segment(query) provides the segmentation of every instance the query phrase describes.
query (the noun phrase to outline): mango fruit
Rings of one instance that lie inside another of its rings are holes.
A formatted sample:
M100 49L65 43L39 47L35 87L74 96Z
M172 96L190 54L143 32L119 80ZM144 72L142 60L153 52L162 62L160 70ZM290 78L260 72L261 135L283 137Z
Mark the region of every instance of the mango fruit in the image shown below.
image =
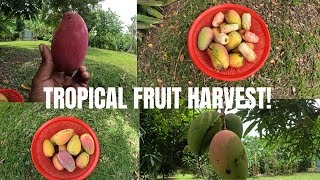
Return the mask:
M82 65L85 58L88 46L88 32L86 24L80 15L74 12L66 12L63 16L57 29L53 37L52 42L51 50L54 63L55 67L58 71L67 72L72 72L78 69Z
M215 69L219 71L228 68L229 64L229 57L227 49L222 45L217 43L213 43L212 48L211 46L212 51L211 58L212 65L213 65Z
M9 102L9 101L5 95L1 93L0 94L0 102Z
M66 169L68 172L72 172L74 171L76 166L75 167L75 162L72 156L66 151L62 151L58 153L57 156L58 161L62 167Z
M52 162L54 166L58 171L59 169L59 171L64 169L60 163L59 162L57 156L57 154L55 154L52 159Z
M215 27L219 27L220 25L224 20L224 14L222 12L218 12L214 17L214 18L212 22L212 26Z
M86 133L82 135L81 135L80 139L81 143L82 146L85 151L86 152L91 155L94 153L95 149L94 141L90 134Z
M43 152L46 157L52 157L55 151L53 144L47 139L46 138L43 142L43 147L42 145L43 149Z
M259 42L259 38L256 34L252 33L254 32L246 31L243 35L242 37L245 41L253 43L258 43Z
M234 31L230 33L229 36L229 44L228 42L225 46L228 52L229 51L230 51L234 49L239 46L239 45L242 41L242 37L241 37L240 33L239 33L235 31Z
M246 60L250 62L254 62L255 61L257 57L254 51L245 43L241 43L238 48L239 48L239 50Z
M212 41L213 39L213 34L212 29L208 27L204 27L200 32L198 38L198 48L202 51L206 49Z
M78 168L82 168L81 169L86 167L89 163L89 154L85 152L82 152L76 159L76 165Z
M54 135L51 137L50 141L55 144L61 146L59 145L63 145L65 144L69 141L72 136L74 132L74 130L72 129L66 129L62 130L58 132Z
M244 146L238 136L234 132L227 130L222 130L215 135L210 143L209 156L211 163L217 174L223 179L230 179L245 180L248 176L248 162L246 152Z
M251 14L249 13L243 13L242 18L242 29L246 30L250 30L251 26Z
M194 119L192 120L189 128L187 137L188 145L189 148L191 152L195 154L200 156L207 152L211 141L214 135L221 130L222 125L222 121L220 117L221 116L219 112L213 111L208 111L200 114Z
M64 145L60 145L59 144L58 149L59 153L61 151L67 151L67 147L65 143Z
M254 44L253 43L245 42L244 43L248 45L250 49L251 48L253 51L254 49ZM239 47L236 48L231 52L236 53L241 53L239 49Z
M229 66L233 68L240 68L244 65L245 61L244 57L241 54L237 53L233 53L229 55Z
M222 33L223 33L227 34L233 31L237 31L239 29L239 25L237 24L226 24L224 23L220 25L221 34Z
M225 45L229 43L229 36L224 33L218 33L214 38L214 39L216 43L221 43L219 44Z
M79 154L81 150L81 144L80 139L78 135L73 135L69 142L68 142L67 146L67 150L71 155L75 156Z
M238 28L241 29L241 18L239 14L234 10L229 10L225 15L225 19L228 24L238 24Z
M224 116L225 121L226 125L226 128L231 131L235 133L241 140L243 132L243 127L241 119L235 114L230 113L232 114L228 114Z

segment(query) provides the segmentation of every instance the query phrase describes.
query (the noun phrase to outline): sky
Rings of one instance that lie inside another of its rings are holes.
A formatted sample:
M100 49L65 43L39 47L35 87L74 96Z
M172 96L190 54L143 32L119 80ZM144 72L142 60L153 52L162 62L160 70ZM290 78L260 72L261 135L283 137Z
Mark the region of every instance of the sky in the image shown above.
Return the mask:
M102 5L102 10L108 10L108 8L109 8L118 15L120 16L120 20L124 23L123 26L123 27L127 27L124 25L130 25L131 23L131 18L135 15L137 14L137 1L135 0L104 0L104 1L99 3Z

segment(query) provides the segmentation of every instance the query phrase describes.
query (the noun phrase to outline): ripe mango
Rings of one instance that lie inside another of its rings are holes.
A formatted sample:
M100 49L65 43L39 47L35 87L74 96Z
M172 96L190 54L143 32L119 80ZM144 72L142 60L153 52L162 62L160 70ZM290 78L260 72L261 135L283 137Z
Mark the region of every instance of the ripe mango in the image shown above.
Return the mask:
M72 136L74 132L74 130L72 129L66 129L62 130L58 132L54 135L51 137L50 141L55 144L61 146L59 145L63 145L65 144L69 141Z
M67 146L67 150L71 155L75 156L79 154L81 150L81 144L80 139L78 135L73 135L69 142L68 142Z
M223 70L227 68L228 68L229 64L229 57L227 49L222 45L217 43L213 43L212 48L211 60L212 64L216 70Z
M82 152L76 159L76 165L78 168L82 168L81 169L86 167L89 163L89 154L85 152Z
M243 13L242 18L242 29L246 30L250 30L251 26L251 14L249 13Z
M254 32L246 31L243 35L242 37L245 41L253 43L258 43L259 42L259 38L256 34L252 33Z
M72 72L78 69L82 65L87 52L88 44L88 32L86 24L80 15L76 13L72 12L66 12L63 16L57 29L53 37L51 49L52 54L55 67L58 71L67 72Z
M66 151L62 151L58 153L57 156L58 161L62 167L66 169L69 172L73 172L75 169L75 162L72 156Z
M81 135L80 139L82 146L85 151L86 152L91 155L94 153L95 149L94 141L90 134L86 133L82 135Z
M218 33L214 38L215 42L220 43L220 44L225 45L229 43L229 36L224 33Z
M246 152L244 146L238 136L234 132L227 130L222 130L215 135L212 140L210 144L209 155L211 163L217 174L223 179L230 179L245 180L248 176L248 162Z
M224 23L220 25L221 34L222 33L223 33L227 34L233 31L237 31L239 29L239 25L237 24L226 24Z
M257 57L254 51L245 43L241 43L238 48L239 48L239 50L246 60L250 62L254 62L255 61Z
M229 57L229 66L233 68L240 68L244 65L245 61L244 57L241 54L237 53L232 53L234 54L230 54Z
M213 27L219 27L220 25L224 20L224 14L221 12L217 13L214 17L214 18L212 22Z
M198 48L203 51L204 50L207 48L212 41L213 39L213 34L212 29L208 27L204 27L200 32L198 38Z
M239 14L234 10L229 10L225 15L226 22L229 24L238 24L238 28L241 29L241 18Z
M57 156L57 154L53 156L52 161L53 164L56 169L59 170L59 171L64 169L60 163L59 162Z
M9 102L9 101L5 95L1 93L0 94L0 102Z
M190 148L191 152L197 155L202 155L207 152L211 141L214 135L221 130L222 126L222 121L220 117L221 116L219 112L213 111L208 111L200 114L192 121L191 122L188 132L187 138L188 144L189 149Z
M67 151L67 146L65 144L63 145L58 146L58 150L59 152L62 151Z
M241 140L243 132L243 127L241 119L235 114L230 113L232 114L228 114L224 116L225 121L226 125L226 128L231 131L235 133Z
M248 45L250 49L251 48L253 51L254 49L254 44L253 43L245 42L244 43ZM239 51L239 47L236 48L231 52L236 53L242 53Z
M43 142L43 147L42 145L43 149L43 152L46 157L52 157L55 151L53 144L47 139L46 138Z
M230 51L234 49L239 46L239 45L242 41L242 37L241 37L240 33L239 33L235 31L234 31L230 33L229 36L229 44L228 42L225 46L228 52L229 51Z

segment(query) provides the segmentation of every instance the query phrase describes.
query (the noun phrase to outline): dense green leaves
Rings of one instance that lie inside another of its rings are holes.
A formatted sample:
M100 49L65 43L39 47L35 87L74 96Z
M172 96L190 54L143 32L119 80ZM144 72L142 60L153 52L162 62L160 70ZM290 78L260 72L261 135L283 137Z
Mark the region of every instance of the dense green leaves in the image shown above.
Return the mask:
M296 156L305 157L311 157L316 154L320 154L320 149L318 148L320 145L320 110L315 100L273 100L271 104L273 108L269 110L256 108L247 110L240 110L237 114L243 117L243 122L250 122L251 124L244 134L248 134L255 126L261 137L266 138L269 144L280 143L289 152Z

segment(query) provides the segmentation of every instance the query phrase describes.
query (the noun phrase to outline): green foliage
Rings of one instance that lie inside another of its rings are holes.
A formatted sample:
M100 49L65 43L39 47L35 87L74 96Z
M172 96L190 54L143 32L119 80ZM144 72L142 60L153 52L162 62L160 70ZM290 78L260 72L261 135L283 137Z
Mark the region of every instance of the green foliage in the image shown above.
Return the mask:
M137 19L138 23L137 24L137 28L141 30L142 29L148 29L154 27L155 24L158 24L162 22L163 20L163 16L161 7L167 6L168 5L176 1L177 0L138 0L137 2L138 6L138 10Z
M315 100L273 100L271 103L272 109L260 109L258 108L242 110L236 113L244 119L243 123L248 122L252 123L247 129L244 134L244 136L252 130L256 126L260 136L265 138L270 144L275 143L281 143L282 147L286 147L287 152L293 154L297 157L312 157L313 155L320 154L320 149L318 148L320 144L320 110Z
M143 178L149 178L156 177L160 174L165 177L167 177L171 174L182 167L183 164L182 159L184 155L183 150L186 144L187 144L186 139L187 130L191 120L193 119L192 110L181 108L183 109L177 110L169 110L165 109L161 110L157 109L147 110L141 110L140 119L141 131L140 144L140 149L141 167L140 172Z
M6 16L11 17L23 18L28 20L31 19L35 18L37 14L40 10L42 6L42 0L25 0L21 2L22 1L3 0L0 4L0 9Z
M94 11L99 7L98 3L102 0L69 0L67 1L44 1L43 3L42 14L42 18L46 24L51 25L49 26L57 27L58 24L63 14L69 11L75 11L79 13L83 18L86 23L87 23L88 31L91 31L96 21L95 22L96 13L98 12Z

